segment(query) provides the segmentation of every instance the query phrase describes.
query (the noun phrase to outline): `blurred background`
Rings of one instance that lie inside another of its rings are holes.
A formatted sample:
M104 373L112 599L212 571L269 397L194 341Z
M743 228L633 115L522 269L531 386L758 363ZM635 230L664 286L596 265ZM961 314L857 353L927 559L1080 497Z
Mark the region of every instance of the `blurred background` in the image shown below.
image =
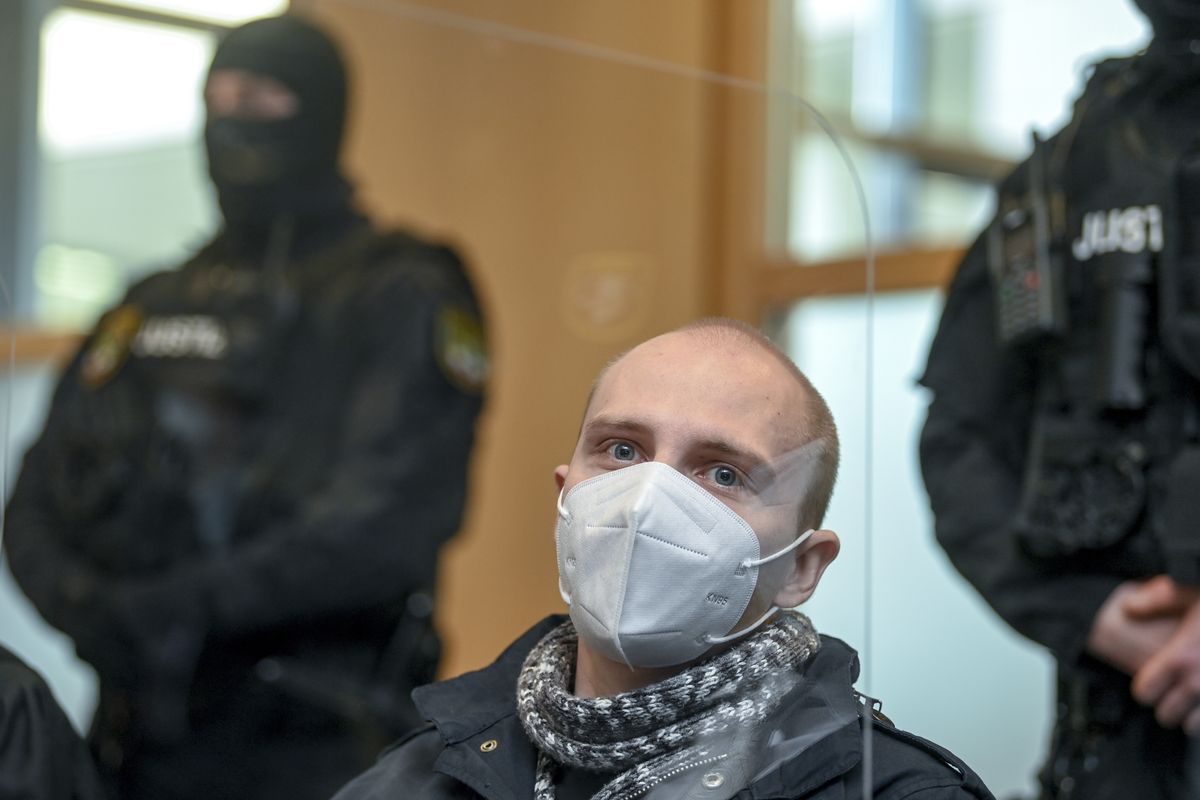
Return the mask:
M610 0L599 2L441 0L8 0L0 4L0 250L13 363L3 366L9 408L6 486L41 423L57 371L90 325L137 277L181 260L210 236L218 218L204 170L201 86L216 40L227 27L291 7L322 19L344 45L354 80L348 158L363 204L379 217L455 241L472 263L494 326L495 378L477 455L467 525L443 558L438 618L447 641L446 675L482 666L531 622L562 607L554 581L552 468L570 457L584 396L597 369L619 350L699 315L728 314L762 325L779 339L827 397L843 432L845 465L827 524L842 533L845 550L808 609L819 627L857 646L867 663L862 686L898 724L950 747L978 770L998 796L1029 788L1048 733L1052 686L1050 657L1008 630L951 568L934 541L914 450L926 400L916 383L956 259L991 214L991 184L1029 151L1030 130L1050 133L1065 121L1091 61L1143 47L1150 31L1126 0ZM44 672L75 723L85 729L95 701L94 678L64 639L41 622L6 573L0 577L0 639ZM802 101L825 114L862 178L877 261L873 282L864 266L868 243L855 187L840 153Z

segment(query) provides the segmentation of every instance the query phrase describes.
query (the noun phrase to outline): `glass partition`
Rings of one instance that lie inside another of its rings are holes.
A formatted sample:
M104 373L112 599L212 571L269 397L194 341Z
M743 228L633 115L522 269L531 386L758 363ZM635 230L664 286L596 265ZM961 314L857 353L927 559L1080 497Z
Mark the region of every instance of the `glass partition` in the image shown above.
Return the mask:
M485 664L531 622L549 611L561 612L554 561L552 467L570 460L591 380L609 360L648 337L724 309L726 296L755 289L771 258L766 246L768 117L790 134L805 130L830 191L858 203L852 157L805 101L765 82L722 75L705 43L703 12L688 4L661 10L626 11L673 33L658 43L613 27L590 33L546 17L512 24L499 12L484 20L412 3L330 1L314 6L355 49L358 111L349 157L362 194L380 217L447 236L464 248L486 293L497 338L495 385L473 523L446 556L442 608L450 641L446 670L452 674ZM840 424L864 413L868 338L832 335L822 339L847 380L830 405ZM827 523L840 533L846 552L862 551L867 540L863 483L845 482L838 490L840 514ZM863 602L848 608L835 603L817 626L863 650ZM864 592L862 562L851 555L837 561L829 571L846 595ZM863 472L868 442L860 438L843 446L843 475ZM868 221L852 210L846 242L859 254L866 250ZM860 258L847 267L846 282L862 293L870 287L866 261ZM869 311L857 310L858 327L867 330Z
M841 121L868 188L880 251L907 251L920 260L923 247L968 246L994 215L992 184L1029 153L1031 129L1047 137L1066 123L1094 61L1136 53L1149 41L1150 29L1133 2L991 2L987 0L916 0L894 3L797 0L790 4L793 35L786 40L793 84ZM869 436L873 458L871 503L877 531L869 554L871 596L862 618L868 621L873 661L867 670L888 714L900 725L944 744L973 766L998 797L1037 795L1036 773L1045 760L1057 714L1054 660L1044 648L1017 634L991 610L953 567L934 538L929 502L917 462L917 445L930 397L918 384L944 304L941 286L890 292L867 298L850 296L798 298L780 315L790 351L804 369L837 392L842 365L820 347L824 330L859 333L858 316L873 307L872 426L867 430L855 419L847 436ZM792 146L791 213L785 235L793 269L851 257L855 221L841 222L854 203L824 189L805 141L799 136ZM828 593L813 600L816 614L837 597ZM853 379L844 390L858 392Z
M843 585L840 576L812 601L814 617L839 619L834 628L866 622L872 659L863 667L887 715L898 725L947 746L976 770L998 798L1029 792L1054 718L1053 663L1046 651L1011 631L957 573L934 539L928 503L917 462L917 439L925 417L928 392L917 385L941 309L941 295L937 290L886 293L873 299L876 350L873 370L874 400L870 430L862 417L850 416L841 429L850 450L870 446L872 454L870 513L876 521L870 551L847 548L842 557L854 560L849 576L870 568L871 595L865 608L856 580ZM789 352L818 385L825 385L841 402L852 403L858 391L856 381L843 382L844 363L820 344L829 334L853 341L864 335L860 322L867 302L858 296L804 300L790 308L786 327ZM833 510L836 517L864 513L854 502L867 475L846 469Z
M554 466L570 460L591 382L607 361L641 341L703 316L730 310L727 298L740 293L750 298L742 316L755 317L758 277L769 261L765 243L767 118L779 119L788 135L801 130L822 161L822 185L842 198L862 198L850 156L803 100L758 79L725 76L710 37L718 15L687 2L668 12L630 5L623 13L657 28L663 41L641 41L624 26L590 38L585 19L556 29L553 19L477 18L411 3L330 1L305 4L344 44L355 86L346 161L362 204L382 226L401 226L452 242L467 258L492 320L495 371L468 526L443 558L438 615L448 645L442 672L451 675L486 664L523 630L549 612L561 612L554 548ZM146 269L178 262L216 226L198 150L200 83L214 43L209 34L65 9L49 15L44 28L43 136L46 159L45 243L35 268L44 319L84 327ZM844 540L849 555L831 568L843 596L864 595L862 559L870 534L864 483L848 481L838 491L840 512L826 521ZM829 389L834 417L850 431L867 404L867 336L827 338L844 365L841 377L855 385ZM862 600L813 616L818 629L843 638L870 662ZM92 76L78 72L71 36L95 43L108 35L124 53ZM50 676L78 722L89 715L86 670ZM870 441L857 436L841 451L844 475L864 472ZM19 636L31 610L12 598L0 636ZM40 417L48 384L40 374L29 383L30 420ZM853 234L841 243L867 252L868 221L855 209ZM861 259L846 269L859 292L870 289L868 266ZM129 113L99 116L86 110L130 101ZM153 73L119 70L148 60L160 64ZM865 332L870 311L860 310L856 325Z

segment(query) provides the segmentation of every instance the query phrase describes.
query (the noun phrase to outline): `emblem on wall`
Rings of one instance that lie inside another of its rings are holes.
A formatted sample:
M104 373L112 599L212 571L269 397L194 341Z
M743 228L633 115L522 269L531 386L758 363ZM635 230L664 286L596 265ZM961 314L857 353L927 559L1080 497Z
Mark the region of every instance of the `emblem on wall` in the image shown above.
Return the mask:
M657 281L657 268L655 262L645 254L633 252L602 252L582 255L570 263L565 273L561 308L566 326L574 333L584 339L604 343L622 340L640 332L649 323Z

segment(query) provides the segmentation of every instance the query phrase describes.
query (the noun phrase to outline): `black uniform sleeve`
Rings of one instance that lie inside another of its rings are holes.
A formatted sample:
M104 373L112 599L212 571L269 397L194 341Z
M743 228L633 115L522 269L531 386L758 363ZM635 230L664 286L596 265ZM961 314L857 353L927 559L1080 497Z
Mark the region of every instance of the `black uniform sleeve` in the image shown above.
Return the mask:
M265 530L198 568L208 588L215 630L231 635L282 624L365 609L433 585L438 549L460 526L482 386L455 386L453 368L438 361L453 345L445 342L446 315L473 308L473 301L454 285L424 281L407 271L385 271L362 286L346 332L344 357L358 363L341 419L323 422L340 428L322 487L302 502L299 514L275 522ZM296 441L296 458L304 457L304 441ZM447 250L439 258L454 258Z
M57 526L51 524L45 511L53 506L44 475L47 465L44 454L55 450L56 419L64 413L64 407L72 403L70 383L78 369L78 353L56 388L42 434L25 455L6 513L7 525L4 549L13 576L45 620L55 627L73 636L76 628L71 622L73 604L68 585L86 586L95 583L91 571L73 555L56 534Z
M88 548L88 542L104 538L97 535L101 526L108 524L98 511L107 503L108 491L123 481L119 459L110 459L114 444L125 440L141 422L119 405L133 387L119 387L110 392L94 392L83 385L83 363L106 324L107 314L75 355L56 385L43 430L26 454L7 509L7 526L4 547L13 576L45 620L70 636L85 650L89 640L107 635L94 623L102 601L112 596L112 580ZM89 513L77 513L87 505Z
M1031 365L999 347L995 333L994 308L983 237L970 248L953 282L921 382L934 393L920 440L920 464L935 518L936 537L956 567L1006 621L1024 635L1048 647L1063 663L1072 663L1081 656L1097 610L1120 581L1113 576L1055 571L1025 555L1013 533L1013 520L1018 507L1036 376Z
M43 680L9 652L0 647L0 797L36 800L100 800L103 795L98 777L85 745L73 728Z

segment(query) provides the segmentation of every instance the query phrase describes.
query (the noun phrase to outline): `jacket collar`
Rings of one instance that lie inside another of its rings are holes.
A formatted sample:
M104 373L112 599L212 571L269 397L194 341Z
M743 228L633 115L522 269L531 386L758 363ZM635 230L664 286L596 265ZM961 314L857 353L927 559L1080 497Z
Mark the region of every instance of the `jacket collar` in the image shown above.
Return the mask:
M516 713L517 681L524 659L540 639L567 618L561 615L554 615L541 621L513 643L488 667L414 690L413 699L422 717L434 724L447 744L434 766L436 770L465 783L483 797L498 800L515 800L532 796L537 752L525 734Z
M858 655L839 639L822 635L822 648L805 668L803 679L763 727L766 738L739 748L728 768L736 778L730 784L738 788L749 784L751 798L797 797L857 767L862 757L862 734L858 723L860 708L851 686L858 676ZM562 614L545 618L508 647L491 666L446 681L419 688L412 694L420 713L437 727L447 746L435 764L437 770L463 782L485 798L516 800L531 797L537 752L525 734L516 712L516 685L526 655L543 636L566 619ZM670 797L676 781L659 787ZM696 780L697 776L683 774L677 781Z
M451 679L417 688L413 693L413 699L423 718L434 723L448 744L455 744L470 738L505 717L515 715L517 679L524 660L540 639L567 619L562 615L554 615L544 619L516 640L489 666Z

